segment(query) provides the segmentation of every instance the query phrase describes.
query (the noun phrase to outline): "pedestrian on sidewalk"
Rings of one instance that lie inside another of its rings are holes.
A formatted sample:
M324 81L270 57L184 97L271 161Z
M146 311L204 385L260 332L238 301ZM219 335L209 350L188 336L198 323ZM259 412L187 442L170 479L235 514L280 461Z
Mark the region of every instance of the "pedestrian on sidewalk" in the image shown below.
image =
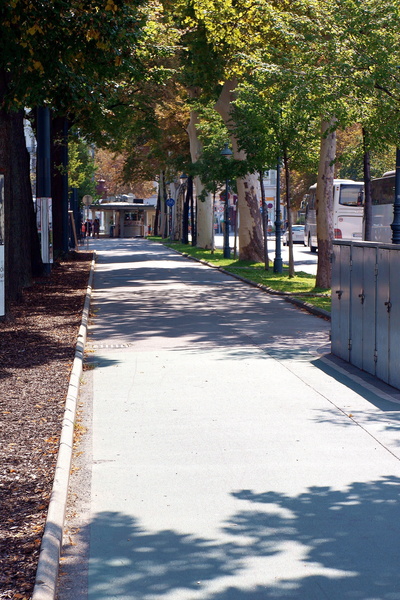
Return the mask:
M94 239L95 237L99 238L100 223L98 218L95 218L93 224L93 235Z

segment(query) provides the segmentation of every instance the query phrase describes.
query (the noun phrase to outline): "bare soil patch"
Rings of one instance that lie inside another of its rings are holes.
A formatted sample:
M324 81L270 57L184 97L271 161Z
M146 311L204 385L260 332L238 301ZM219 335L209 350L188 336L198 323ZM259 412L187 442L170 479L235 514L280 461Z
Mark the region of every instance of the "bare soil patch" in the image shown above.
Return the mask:
M0 600L29 600L32 595L39 553L53 482L65 402L88 281L92 253L76 252L69 255L67 259L54 265L50 276L38 279L31 288L24 290L22 301L12 307L6 322L0 324L0 514Z

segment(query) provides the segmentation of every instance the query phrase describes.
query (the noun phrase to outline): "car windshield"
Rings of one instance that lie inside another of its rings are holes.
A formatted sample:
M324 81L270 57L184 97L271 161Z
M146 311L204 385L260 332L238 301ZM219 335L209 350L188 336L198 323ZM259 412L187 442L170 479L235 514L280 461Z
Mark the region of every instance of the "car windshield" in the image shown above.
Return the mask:
M296 225L292 227L293 231L302 231L304 230L304 226L300 225Z

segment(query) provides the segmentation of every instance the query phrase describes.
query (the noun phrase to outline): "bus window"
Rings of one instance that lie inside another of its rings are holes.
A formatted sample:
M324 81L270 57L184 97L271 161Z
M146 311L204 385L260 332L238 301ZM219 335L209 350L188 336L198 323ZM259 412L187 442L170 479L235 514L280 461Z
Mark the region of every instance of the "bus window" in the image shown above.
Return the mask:
M392 243L392 237L393 233L391 227L393 221L394 215L395 183L395 177L394 172L387 172L383 177L371 180L371 197L372 203L371 214L372 220L371 241L386 243Z
M387 176L386 178L382 178L376 179L371 181L371 199L373 205L392 204L394 203L395 189L395 179L394 175L392 176Z
M363 191L365 186L360 182L354 182L351 180L345 180L335 179L333 183L333 224L334 236L336 239L353 240L362 238L362 231L364 195ZM309 190L309 197L307 205L305 224L304 242L314 253L317 249L318 242L317 231L316 202L316 183Z
M340 185L340 196L339 201L340 205L347 206L363 206L364 202L364 191L362 187L358 188L357 186L351 185Z

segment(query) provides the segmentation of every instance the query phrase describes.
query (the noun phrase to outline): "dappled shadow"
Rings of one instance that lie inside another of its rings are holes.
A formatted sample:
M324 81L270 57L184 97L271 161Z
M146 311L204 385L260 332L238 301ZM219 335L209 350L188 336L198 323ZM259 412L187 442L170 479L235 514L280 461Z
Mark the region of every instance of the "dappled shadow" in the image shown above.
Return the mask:
M110 367L118 365L120 362L119 360L108 357L106 358L91 354L87 354L85 358L83 366L83 371L92 370L98 367L104 368L105 367Z
M89 582L91 592L97 598L109 598L109 582L113 581L113 593L116 597L128 595L132 597L145 598L152 596L161 597L171 591L181 589L196 590L206 582L218 577L229 577L240 567L240 556L235 556L235 546L230 544L219 544L212 540L170 530L150 532L140 527L136 520L120 513L102 513L96 517L91 525L91 552Z
M48 364L63 362L70 362L74 355L76 340L81 319L87 281L89 276L88 267L90 256L84 252L81 256L72 254L72 260L54 265L51 275L47 277L36 278L32 286L23 290L21 299L9 307L7 319L0 323L0 378L7 378L17 369L29 369ZM81 261L82 265L75 265Z
M47 506L43 490L38 487L37 474L33 471L26 477L19 460L14 457L2 459L1 495L3 500L0 506L0 562L1 566L0 589L0 598L8 598L17 596L17 592L13 594L11 590L22 591L26 593L20 597L28 597L28 590L33 588L40 546L40 539L45 521L45 510Z
M188 348L206 346L210 348L230 349L249 344L283 359L305 356L328 341L328 325L315 317L300 311L281 299L249 286L215 270L191 261L162 246L154 245L142 240L135 240L121 246L112 245L110 250L100 250L94 284L95 292L92 304L94 315L91 325L89 342L95 345L128 342L134 344L153 344L160 348L164 346Z
M237 492L233 495L247 504L251 502L252 509L238 512L226 526L225 531L238 536L244 535L249 538L248 552L262 555L272 545L284 554L289 544L297 543L301 562L291 575L287 572L266 597L303 598L368 599L400 599L400 582L397 576L399 553L399 506L400 478L389 476L373 482L355 482L346 489L337 490L329 487L313 487L295 497L273 491L261 494L248 490Z
M400 520L399 494L400 479L392 476L368 482L354 482L344 489L314 486L296 495L272 491L261 493L245 489L232 493L239 509L221 527L214 539L172 530L145 530L135 518L119 512L99 513L90 525L91 548L90 553L89 596L97 600L115 597L149 600L178 597L208 600L270 600L278 598L298 600L331 598L337 600L396 600L400 599L400 584L398 576ZM85 527L80 533L84 540L89 539Z
M5 333L1 333L3 340L2 346L5 347L5 341L8 336L9 342L6 347L6 351L0 353L1 364L0 369L0 379L15 375L15 369L28 369L55 362L63 361L68 362L73 355L73 350L70 343L59 340L55 340L53 336L48 336L42 333L23 329L16 332Z

